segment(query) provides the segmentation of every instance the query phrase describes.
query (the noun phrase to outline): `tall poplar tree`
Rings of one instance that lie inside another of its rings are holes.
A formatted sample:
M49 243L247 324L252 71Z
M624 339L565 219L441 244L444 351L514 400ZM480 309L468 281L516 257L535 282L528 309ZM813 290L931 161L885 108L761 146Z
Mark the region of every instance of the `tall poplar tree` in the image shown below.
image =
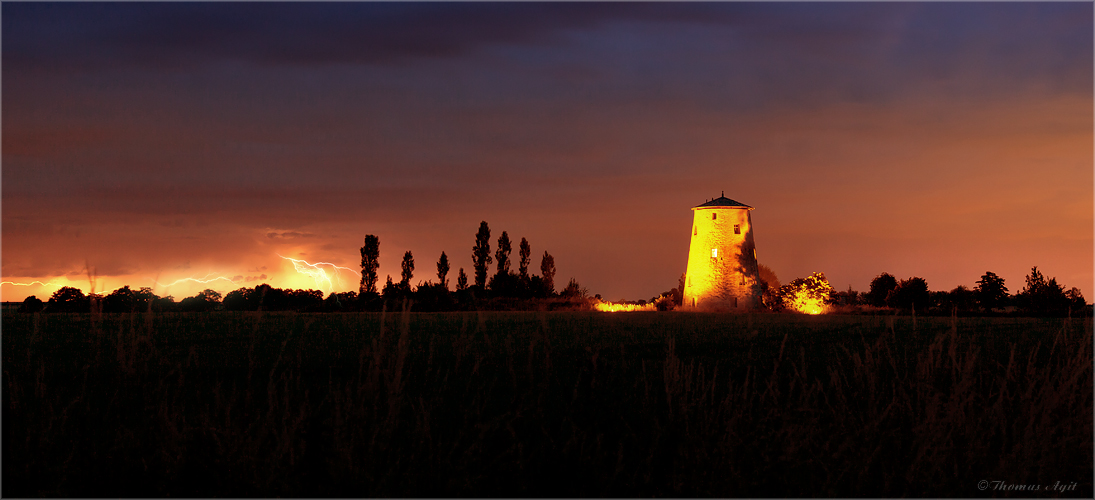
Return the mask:
M468 281L467 276L462 267L459 270L456 288L457 291L461 291L467 289L468 285Z
M361 295L368 293L377 294L377 288L378 276L377 272L379 265L379 238L375 235L366 235L364 239L364 245L361 249L361 279L359 293Z
M554 294L554 277L556 273L554 258L549 253L545 251L541 264L541 272L544 285L549 295Z
M498 247L495 254L495 257L497 261L497 275L502 276L509 274L510 264L509 254L512 250L511 242L506 231L503 231L498 240Z
M530 261L531 248L526 238L522 237L519 248L519 255L520 259L519 264L519 275L522 281L527 281L529 277L528 274L528 268Z
M475 276L475 287L484 288L486 284L488 267L492 262L490 251L490 230L486 221L482 221L478 231L472 257Z
M413 276L414 266L415 268L412 252L408 250L404 255L401 265L402 268L400 285L404 291L410 291L410 282Z
M446 277L450 269L450 265L447 256L444 251L443 251L437 264L437 276L438 276L440 285L447 290L448 286Z

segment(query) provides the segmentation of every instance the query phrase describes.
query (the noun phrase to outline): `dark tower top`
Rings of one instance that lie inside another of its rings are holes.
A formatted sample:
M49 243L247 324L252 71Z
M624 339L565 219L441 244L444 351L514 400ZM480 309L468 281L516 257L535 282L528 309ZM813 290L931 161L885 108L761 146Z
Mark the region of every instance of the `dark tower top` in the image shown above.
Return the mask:
M716 207L738 207L750 209L755 208L728 198L724 196L720 196L720 197L709 201L693 208Z

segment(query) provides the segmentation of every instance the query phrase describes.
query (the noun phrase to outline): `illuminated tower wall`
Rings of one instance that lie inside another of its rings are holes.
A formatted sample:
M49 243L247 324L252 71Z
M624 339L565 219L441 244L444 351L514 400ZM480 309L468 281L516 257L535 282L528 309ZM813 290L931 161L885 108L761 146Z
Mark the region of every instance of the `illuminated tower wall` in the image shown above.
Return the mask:
M754 208L722 196L692 208L694 215L682 306L684 310L707 311L743 311L760 306L761 293L758 283L759 275L750 212Z

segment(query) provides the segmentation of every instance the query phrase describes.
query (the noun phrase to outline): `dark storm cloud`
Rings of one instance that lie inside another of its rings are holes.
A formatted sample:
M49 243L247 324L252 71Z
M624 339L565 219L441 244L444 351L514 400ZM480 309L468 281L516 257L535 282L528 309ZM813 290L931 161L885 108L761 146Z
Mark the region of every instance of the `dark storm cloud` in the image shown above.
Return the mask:
M394 64L409 59L459 56L483 45L541 43L566 30L595 28L613 22L687 23L733 27L740 36L824 50L885 35L888 18L910 9L897 7L791 4L531 3L413 3L7 3L3 5L4 65L9 69L100 70L132 66L155 69L182 67L218 60L241 60L267 64Z
M921 79L926 80L976 76L983 84L1004 81L1014 84L1028 83L1036 79L1040 83L1048 84L1055 90L1065 90L1086 95L1091 93L1092 27L1092 4L1014 2L994 4L976 3L959 3L921 6L916 15L909 18L905 28L908 34L904 41L896 46L890 56L892 65L900 64L916 72Z
M155 218L158 226L184 224L189 228L225 219L240 223L260 225L275 221L286 225L318 220L329 222L353 220L365 213L378 213L393 218L406 211L405 202L414 198L416 211L442 211L446 205L474 206L483 203L475 195L450 188L403 187L397 188L374 188L366 186L354 186L341 189L314 189L286 187L275 189L238 188L205 186L191 187L179 185L153 189L129 186L77 190L65 196L54 199L47 208L42 206L42 197L38 195L27 196L19 193L4 192L4 235L23 234L60 233L63 228L93 225L98 220L118 221L133 215ZM314 233L300 231L264 232L264 238L275 241L291 241L317 238ZM58 213L81 214L62 224L46 222L54 219ZM8 214L30 213L25 217L10 217Z
M973 95L1004 86L1047 84L1055 90L1090 93L1091 4L993 4L675 3L4 3L3 8L3 63L10 81L17 85L25 73L109 72L135 68L149 71L192 70L217 62L296 67L355 65L394 67L412 61L463 57L486 46L534 47L561 43L576 32L594 32L600 37L569 42L603 47L613 26L628 25L627 33L639 33L656 25L681 32L679 40L668 39L670 51L705 30L713 32L706 48L679 51L675 65L662 61L642 73L601 60L589 68L571 68L550 76L566 81L565 71L605 75L617 82L629 79L658 93L669 76L687 77L696 85L735 86L740 95L732 109L747 101L758 107L781 102L796 106L835 99L859 102L887 100L903 91L945 82L948 90ZM658 50L626 38L607 42L633 54ZM542 53L526 50L522 62L535 65Z
M13 68L61 69L65 68L100 69L121 66L169 67L221 59L244 60L262 63L322 64L337 63L392 64L410 58L456 56L483 44L528 42L545 38L559 29L590 27L617 18L704 18L705 7L671 9L656 5L595 4L353 3L159 3L137 4L84 3L28 3L3 5L4 59Z

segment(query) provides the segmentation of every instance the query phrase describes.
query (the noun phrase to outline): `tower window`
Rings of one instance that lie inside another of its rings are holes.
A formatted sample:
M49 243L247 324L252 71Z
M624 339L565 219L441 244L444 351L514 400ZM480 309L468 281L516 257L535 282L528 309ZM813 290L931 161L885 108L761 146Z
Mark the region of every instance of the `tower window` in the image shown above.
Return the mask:
M718 256L718 252L717 248L713 248L712 250L711 248L711 257L713 258L717 258Z
M740 234L740 225L736 224L734 226L734 234Z
M717 213L712 213L712 220L716 220L717 218Z
M698 230L696 226L694 226L694 230L693 234L694 236L698 234Z

